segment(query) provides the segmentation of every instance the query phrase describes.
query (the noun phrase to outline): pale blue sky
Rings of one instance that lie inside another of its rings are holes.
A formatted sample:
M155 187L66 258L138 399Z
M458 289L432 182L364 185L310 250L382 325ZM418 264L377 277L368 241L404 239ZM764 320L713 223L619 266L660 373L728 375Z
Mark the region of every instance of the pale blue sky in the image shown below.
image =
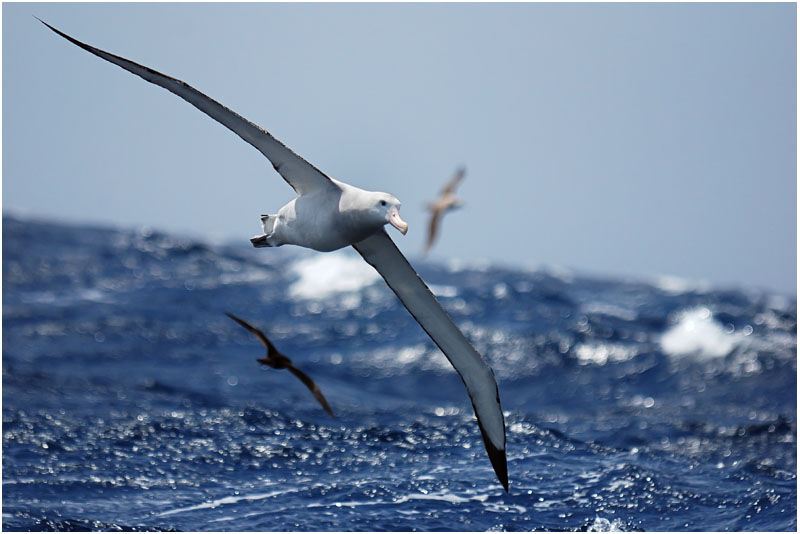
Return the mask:
M83 51L56 36L34 19L34 14L79 39L181 79L262 126L329 175L364 188L391 192L403 202L402 214L411 226L408 236L391 235L411 260L421 252L427 221L424 206L461 163L468 170L459 192L467 206L445 218L442 239L433 250L432 258L486 259L518 267L553 265L587 273L645 279L662 275L796 293L796 6L792 4L3 4L3 207L6 212L127 226L144 225L206 239L238 239L249 248L248 238L259 232L258 214L277 211L294 194L257 151L177 97Z

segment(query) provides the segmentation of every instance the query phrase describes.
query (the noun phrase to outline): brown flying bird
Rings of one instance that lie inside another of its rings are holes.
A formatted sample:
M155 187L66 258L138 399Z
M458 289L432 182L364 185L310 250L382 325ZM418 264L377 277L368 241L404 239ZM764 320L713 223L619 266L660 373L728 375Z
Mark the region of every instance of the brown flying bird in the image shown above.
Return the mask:
M304 383L313 394L327 413L333 417L335 416L319 388L313 380L293 365L290 359L278 351L274 346L261 331L240 318L230 313L226 312L229 317L254 334L265 346L267 350L267 354L264 358L256 359L260 363L276 369L287 369Z
M465 175L465 168L461 167L442 191L438 199L434 202L428 205L428 209L431 213L431 217L429 222L428 237L425 249L425 254L427 255L434 243L436 239L441 219L446 212L461 206L461 202L454 194L456 188Z

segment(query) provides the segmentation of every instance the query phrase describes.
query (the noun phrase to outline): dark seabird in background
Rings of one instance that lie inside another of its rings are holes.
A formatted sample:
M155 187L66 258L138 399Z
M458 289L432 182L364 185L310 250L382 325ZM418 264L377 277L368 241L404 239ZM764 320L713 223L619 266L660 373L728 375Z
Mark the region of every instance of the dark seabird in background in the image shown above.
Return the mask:
M261 364L266 365L275 369L287 369L304 383L329 415L335 417L333 412L319 388L313 380L304 373L295 367L290 359L276 349L263 332L240 318L230 313L226 312L229 317L254 334L265 346L267 350L266 356L256 360Z

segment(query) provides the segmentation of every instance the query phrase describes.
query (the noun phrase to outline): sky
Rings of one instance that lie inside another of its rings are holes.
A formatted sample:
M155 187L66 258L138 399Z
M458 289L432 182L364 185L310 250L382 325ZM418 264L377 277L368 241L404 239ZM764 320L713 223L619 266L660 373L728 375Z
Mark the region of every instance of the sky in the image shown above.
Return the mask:
M177 77L257 123L331 177L368 189L391 192L403 202L401 214L411 227L405 237L390 229L393 239L412 261L421 257L428 217L425 208L461 164L468 170L458 192L465 206L447 215L432 260L488 261L514 268L558 268L582 274L642 280L673 276L723 287L751 288L797 294L796 8L794 4L97 4L4 3L2 11L2 196L4 213L51 219L56 236L60 222L89 222L126 228L149 227L199 239L243 242L260 232L259 214L276 212L294 193L258 151L177 97L75 47L46 29L35 16L90 44Z

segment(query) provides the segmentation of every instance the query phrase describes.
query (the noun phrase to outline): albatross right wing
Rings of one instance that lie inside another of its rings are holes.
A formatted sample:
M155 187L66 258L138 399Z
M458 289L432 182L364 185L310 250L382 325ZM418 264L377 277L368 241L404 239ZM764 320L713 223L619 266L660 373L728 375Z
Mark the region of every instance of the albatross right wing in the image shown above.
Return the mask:
M412 315L442 351L462 378L472 403L488 455L497 476L504 488L508 491L507 461L505 451L506 441L504 419L500 404L497 384L492 370L464 336L444 310L434 296L385 231L382 229L353 246L366 261L374 267Z
M456 172L449 182L442 191L441 195L445 195L449 193L452 194L454 193L456 188L465 175L466 169L462 165Z
M272 164L275 169L298 194L302 195L322 187L336 187L330 178L275 138L267 131L182 81L126 59L104 51L82 42L60 31L42 20L38 19L52 31L81 48L138 76L177 95L232 131L263 154Z

